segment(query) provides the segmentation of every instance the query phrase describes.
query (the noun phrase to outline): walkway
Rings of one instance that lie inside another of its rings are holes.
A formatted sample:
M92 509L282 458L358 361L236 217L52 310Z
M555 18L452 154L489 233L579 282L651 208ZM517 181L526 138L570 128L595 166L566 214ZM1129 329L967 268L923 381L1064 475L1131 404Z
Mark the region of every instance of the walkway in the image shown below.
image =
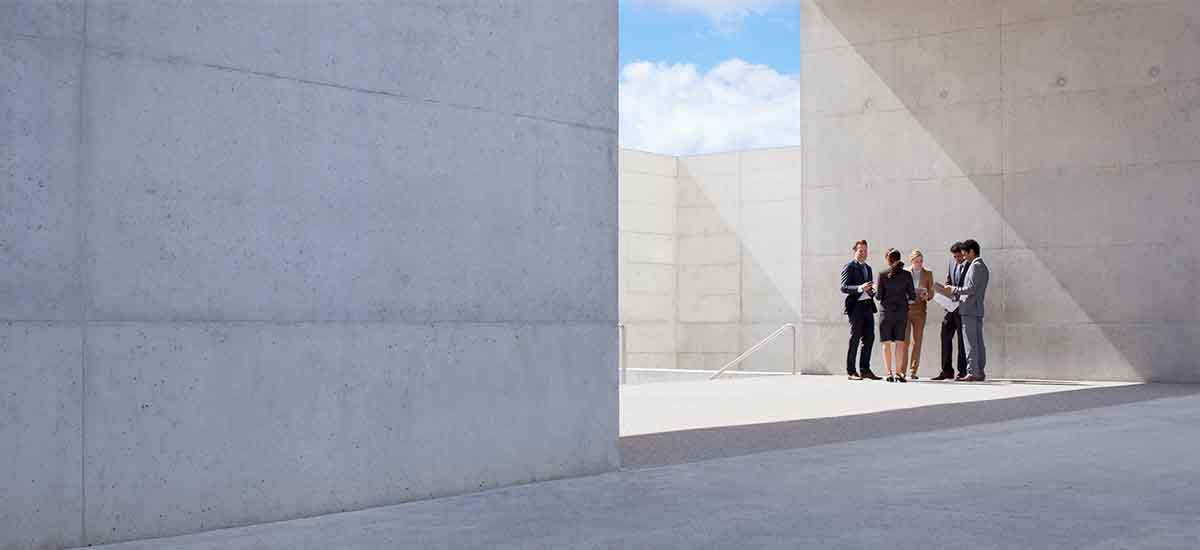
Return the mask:
M1091 391L1102 408L1079 407L1077 411L970 426L864 439L544 483L345 514L108 547L114 549L224 550L255 549L319 550L342 549L720 549L763 548L796 549L920 548L1025 549L1031 548L1148 549L1200 548L1200 386L1131 386L1052 394L1085 399ZM954 407L985 407L977 403Z
M827 417L865 414L916 407L1024 397L1076 390L1122 386L1131 384L1104 382L1066 382L993 380L983 383L965 383L920 381L901 384L878 381L848 381L844 376L789 375L738 379L724 379L621 386L621 436L627 436L690 429L755 424Z

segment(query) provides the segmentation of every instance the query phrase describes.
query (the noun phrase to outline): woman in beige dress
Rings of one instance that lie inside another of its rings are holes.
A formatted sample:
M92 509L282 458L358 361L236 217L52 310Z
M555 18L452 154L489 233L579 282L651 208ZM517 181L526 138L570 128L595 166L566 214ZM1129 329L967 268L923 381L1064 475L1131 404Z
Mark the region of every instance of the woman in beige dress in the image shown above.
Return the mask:
M924 329L926 321L927 303L933 298L933 272L924 268L922 250L914 249L910 254L910 270L917 298L909 304L905 340L906 348L905 359L909 366L910 378L914 380L918 380L918 370L920 363ZM903 373L903 365L899 370Z

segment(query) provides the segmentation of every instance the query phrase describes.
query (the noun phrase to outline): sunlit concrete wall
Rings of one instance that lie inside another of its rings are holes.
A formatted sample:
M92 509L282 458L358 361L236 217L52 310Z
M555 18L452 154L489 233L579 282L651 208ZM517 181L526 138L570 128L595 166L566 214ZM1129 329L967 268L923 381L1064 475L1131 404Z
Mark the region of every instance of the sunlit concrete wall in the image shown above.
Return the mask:
M0 0L0 548L59 547L148 537L347 510L536 480L606 471L617 466L616 336L617 300L616 1L527 2L145 2Z
M628 362L629 367L716 370L785 323L798 321L800 308L800 198L800 148L795 147L681 157L677 158L622 150L621 182L622 284L621 320L629 327ZM744 370L787 370L791 368L792 339L788 333L741 365Z
M679 222L680 266L678 346L681 367L710 370L720 367L786 323L799 321L800 306L800 213L800 148L792 147L682 157L679 162ZM792 337L786 333L740 365L740 369L781 371L791 369Z
M626 361L629 368L669 369L676 367L677 241L677 162L676 157L622 149L619 156L620 304L620 318L626 329Z
M1185 289L1199 266L1200 239L1194 229L1200 200L1200 63L1200 3L1187 0L1144 2L1049 2L1042 0L924 0L909 2L850 0L804 0L802 13L804 306L805 342L810 368L843 373L848 332L837 288L838 271L855 239L870 239L876 268L885 247L924 248L934 273L944 278L948 244L969 237L979 240L993 273L985 332L991 376L1180 381L1200 381L1191 343L1200 338L1200 296ZM930 348L924 358L933 373L939 354Z

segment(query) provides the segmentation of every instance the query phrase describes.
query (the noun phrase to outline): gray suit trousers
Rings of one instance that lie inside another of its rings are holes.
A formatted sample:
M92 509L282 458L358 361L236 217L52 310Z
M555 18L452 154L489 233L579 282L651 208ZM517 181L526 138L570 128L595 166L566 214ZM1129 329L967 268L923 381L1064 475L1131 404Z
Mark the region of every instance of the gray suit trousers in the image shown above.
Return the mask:
M986 348L983 333L983 318L976 316L962 316L963 330L963 337L968 366L968 374L980 379L985 379L986 357Z

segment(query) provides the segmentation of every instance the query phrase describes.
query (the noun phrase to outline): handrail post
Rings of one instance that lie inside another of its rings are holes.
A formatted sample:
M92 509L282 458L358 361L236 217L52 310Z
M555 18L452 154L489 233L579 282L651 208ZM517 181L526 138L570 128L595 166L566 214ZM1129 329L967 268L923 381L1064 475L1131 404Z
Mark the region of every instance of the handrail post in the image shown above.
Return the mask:
M619 362L620 384L623 385L627 383L626 345L626 328L624 324L618 322L617 326L618 330L619 350Z
M796 325L790 323L792 332L792 344L791 348L792 372L793 375L798 375L799 373L796 354L797 348L798 331Z

